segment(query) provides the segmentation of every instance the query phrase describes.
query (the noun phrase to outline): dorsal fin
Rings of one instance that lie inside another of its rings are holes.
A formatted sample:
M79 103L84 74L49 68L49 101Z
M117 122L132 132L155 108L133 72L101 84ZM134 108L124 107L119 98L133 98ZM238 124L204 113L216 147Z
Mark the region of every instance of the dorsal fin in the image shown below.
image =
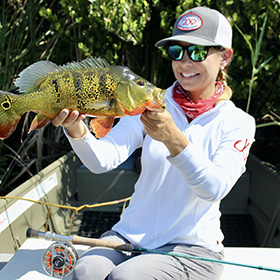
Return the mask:
M55 64L50 61L40 61L31 65L25 69L20 73L18 78L15 81L15 86L18 87L20 92L25 92L34 87L38 80L43 79L41 78L45 76L48 74L59 70L59 66Z
M75 70L79 69L98 68L107 68L110 66L106 60L99 57L98 58L88 58L83 60L79 62L73 62L65 64L66 65L59 66L54 63L50 61L40 61L33 64L28 67L21 72L18 77L15 81L15 86L18 87L20 92L26 92L35 86L39 80L40 80L45 76L51 73L60 71Z
M79 62L71 62L59 67L62 70L74 70L78 69L97 68L106 68L110 67L109 63L104 59L99 57L94 57L96 58L88 58L83 60Z

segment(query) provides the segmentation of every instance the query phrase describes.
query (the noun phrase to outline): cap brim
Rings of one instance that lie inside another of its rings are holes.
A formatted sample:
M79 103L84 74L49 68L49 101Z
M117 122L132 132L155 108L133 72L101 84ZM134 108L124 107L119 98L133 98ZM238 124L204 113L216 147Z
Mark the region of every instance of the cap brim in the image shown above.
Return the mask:
M174 36L163 39L159 41L154 45L157 47L161 47L165 46L169 43L175 41L180 42L184 42L197 45L206 46L217 46L217 43L211 41L206 39L197 37L182 35L176 35L178 36Z

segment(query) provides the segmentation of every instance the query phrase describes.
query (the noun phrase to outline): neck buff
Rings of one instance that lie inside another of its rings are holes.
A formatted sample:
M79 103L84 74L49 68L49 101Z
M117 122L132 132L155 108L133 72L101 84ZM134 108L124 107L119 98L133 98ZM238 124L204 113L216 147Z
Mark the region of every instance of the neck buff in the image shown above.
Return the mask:
M203 100L198 100L198 102L197 103L193 102L186 92L179 83L175 85L173 93L173 98L180 106L184 111L189 122L190 122L194 119L201 114L210 110L215 107L215 104L217 100L223 92L224 91L224 87L222 83L220 82L216 82L215 85L215 94Z

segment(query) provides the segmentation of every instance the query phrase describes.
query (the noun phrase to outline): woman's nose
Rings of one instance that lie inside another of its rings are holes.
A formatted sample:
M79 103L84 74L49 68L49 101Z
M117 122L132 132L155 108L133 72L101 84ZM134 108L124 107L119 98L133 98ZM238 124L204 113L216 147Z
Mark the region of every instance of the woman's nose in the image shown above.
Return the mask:
M185 51L184 49L184 54L182 59L180 61L185 64L191 64L192 62L192 61L189 56L186 49Z

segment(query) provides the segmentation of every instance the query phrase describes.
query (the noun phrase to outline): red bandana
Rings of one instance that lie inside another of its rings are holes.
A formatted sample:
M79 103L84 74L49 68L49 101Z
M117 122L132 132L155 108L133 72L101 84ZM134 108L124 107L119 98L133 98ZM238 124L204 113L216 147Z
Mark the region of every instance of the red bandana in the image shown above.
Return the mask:
M203 100L200 100L196 103L192 101L180 84L175 85L173 93L173 97L174 99L180 106L184 111L189 122L190 122L194 119L201 114L210 110L215 107L215 104L220 95L222 94L224 90L224 85L220 82L216 82L215 84L216 90L215 94Z

